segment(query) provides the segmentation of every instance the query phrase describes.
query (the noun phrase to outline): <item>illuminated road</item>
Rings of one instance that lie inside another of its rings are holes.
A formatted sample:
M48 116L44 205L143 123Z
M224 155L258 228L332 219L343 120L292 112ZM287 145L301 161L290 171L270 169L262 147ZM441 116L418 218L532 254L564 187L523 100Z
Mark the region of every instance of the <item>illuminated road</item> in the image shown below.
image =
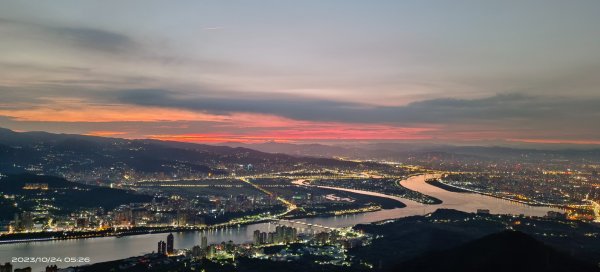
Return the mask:
M277 200L284 204L288 208L283 213L259 217L247 218L234 219L230 221L222 223L209 226L207 228L212 229L232 226L252 223L263 222L266 220L272 220L277 219L284 216L294 210L298 207L296 205L280 197L276 197ZM270 196L274 195L273 193L253 183L246 177L238 177L239 180L248 184L260 191Z
M281 202L285 205L287 206L287 210L285 212L278 215L275 215L275 217L281 217L294 210L298 208L297 207L296 205L280 197L275 198ZM271 192L251 182L248 178L242 177L241 176L240 180L248 184L266 194L270 196L271 196L275 195Z

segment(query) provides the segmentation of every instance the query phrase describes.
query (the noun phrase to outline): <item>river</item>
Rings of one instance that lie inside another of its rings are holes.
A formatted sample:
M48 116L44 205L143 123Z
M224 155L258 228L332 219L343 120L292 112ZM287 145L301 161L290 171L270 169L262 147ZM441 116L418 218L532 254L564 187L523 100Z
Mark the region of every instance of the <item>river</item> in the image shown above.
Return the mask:
M425 183L425 175L417 175L401 181L402 185L412 190L441 199L444 203L437 205L426 205L402 198L364 191L357 190L333 188L334 189L395 199L406 204L406 207L359 214L325 217L306 218L296 220L332 227L344 227L359 224L430 213L439 208L446 208L469 212L474 212L478 209L489 209L491 213L504 214L523 214L533 216L542 216L551 210L558 211L555 208L532 206L479 194L450 192ZM159 240L166 240L166 233L129 236L120 238L110 237L70 240L36 242L0 245L0 263L11 261L12 257L90 257L91 263L102 262L136 256L155 251ZM200 243L200 235L207 235L209 243L218 243L231 240L236 243L252 242L253 231L257 229L264 231L273 231L275 225L270 223L261 223L252 225L216 230L174 233L176 248L189 248ZM12 263L16 268L30 266L36 271L43 271L47 263ZM67 263L56 263L60 268L72 265ZM77 263L78 266L86 263Z
M348 215L329 217L322 217L303 219L297 220L316 224L334 227L339 227L352 226L357 224L373 222L416 215L423 215L434 211L439 208L453 209L468 212L475 212L479 209L489 209L491 214L522 214L530 216L542 216L546 215L548 211L560 211L559 209L539 206L533 206L475 193L463 193L451 192L429 184L425 182L425 175L418 175L407 178L399 183L406 188L443 200L443 204L433 205L426 205L410 200L378 193L365 191L322 186L316 186L320 187L370 195L395 199L404 203L406 207L359 214ZM433 175L427 175L430 179Z

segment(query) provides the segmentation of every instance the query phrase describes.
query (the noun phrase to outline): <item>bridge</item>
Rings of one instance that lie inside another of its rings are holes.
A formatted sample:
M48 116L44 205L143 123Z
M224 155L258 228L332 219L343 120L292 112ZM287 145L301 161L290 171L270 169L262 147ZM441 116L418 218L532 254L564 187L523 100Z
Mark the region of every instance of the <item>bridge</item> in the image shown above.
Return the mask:
M298 232L310 233L314 234L322 232L330 232L336 230L336 228L329 227L316 224L307 223L307 222L298 221L282 219L277 219L272 221L274 222L274 223L279 225L296 228L300 231Z

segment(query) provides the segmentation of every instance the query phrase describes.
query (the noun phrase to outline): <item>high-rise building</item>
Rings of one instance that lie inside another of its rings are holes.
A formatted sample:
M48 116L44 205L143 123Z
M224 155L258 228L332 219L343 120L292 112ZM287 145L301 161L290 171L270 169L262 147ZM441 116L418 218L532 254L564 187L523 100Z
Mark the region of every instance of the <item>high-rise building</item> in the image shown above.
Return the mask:
M273 244L274 242L274 234L273 232L269 232L267 236L267 244Z
M266 244L267 242L267 233L265 232L261 232L259 236L260 238L259 237L260 244Z
M255 230L253 233L253 241L255 245L261 244L260 243L260 234L261 234L260 230Z
M284 226L277 226L275 232L261 232L258 230L254 231L253 240L254 244L258 245L259 244L272 244L287 243L292 242L297 240L298 232L296 228Z
M296 241L298 236L298 230L296 228L292 228L292 234L291 241Z
M203 235L201 237L201 248L204 250L206 250L208 246L207 236Z
M13 229L16 231L30 231L33 229L34 223L33 216L31 212L24 212L20 214L16 213L15 212Z
M274 236L274 243L279 243L283 242L283 226L277 226L276 229Z
M158 242L158 254L165 255L166 255L167 251L166 247L166 243L162 240Z
M170 233L167 237L167 254L170 255L174 253L174 237L172 233Z
M192 247L192 256L196 258L200 257L202 252L202 250L200 246L196 245L197 246Z

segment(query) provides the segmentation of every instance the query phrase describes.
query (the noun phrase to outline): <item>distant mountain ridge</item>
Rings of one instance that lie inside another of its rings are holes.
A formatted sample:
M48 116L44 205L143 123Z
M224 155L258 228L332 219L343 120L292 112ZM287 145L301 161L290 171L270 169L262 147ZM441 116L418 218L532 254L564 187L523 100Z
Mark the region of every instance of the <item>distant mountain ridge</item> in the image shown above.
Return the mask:
M233 142L222 143L227 146L248 148L270 153L279 153L300 156L330 157L340 156L339 157L356 155L362 150L358 148L350 148L330 145L318 144L295 144L289 143L269 142L254 144L248 144Z
M345 157L359 159L392 160L401 161L410 157L417 157L424 158L431 157L469 159L475 160L528 158L533 159L588 158L600 159L600 149L564 149L552 150L529 148L520 148L496 146L463 146L415 143L368 143L352 146L345 144L336 145L316 144L288 143L271 142L252 144L229 142L223 145L248 148L270 153L277 153L301 156L328 157Z
M68 134L55 134L43 132L18 132L0 128L0 172L29 172L59 176L78 181L110 181L127 179L162 178L166 179L202 177L208 175L221 175L233 172L263 171L269 169L291 170L302 165L347 166L356 164L332 159L299 157L283 154L272 154L241 147L232 147L142 139L137 140Z

